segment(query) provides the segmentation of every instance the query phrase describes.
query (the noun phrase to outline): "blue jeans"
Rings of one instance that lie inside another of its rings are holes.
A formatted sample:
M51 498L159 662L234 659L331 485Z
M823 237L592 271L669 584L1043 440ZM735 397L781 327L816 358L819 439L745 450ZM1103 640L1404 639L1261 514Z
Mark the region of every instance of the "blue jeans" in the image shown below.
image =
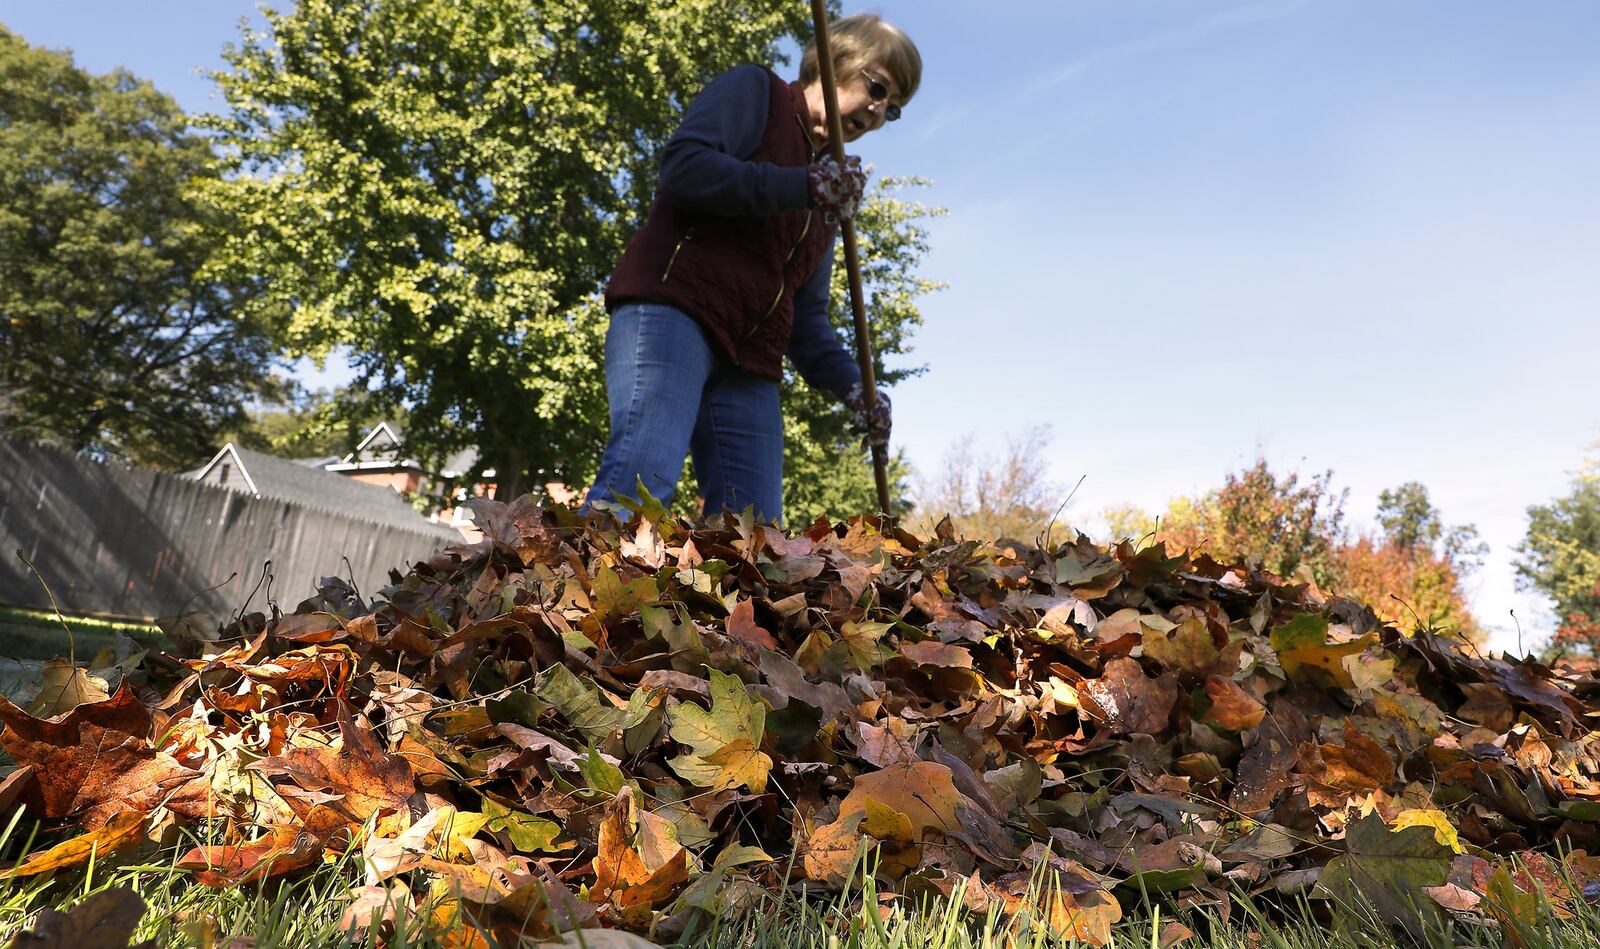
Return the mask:
M666 502L673 496L686 454L690 454L707 514L753 506L757 517L782 522L783 442L778 383L743 371L715 349L692 318L671 306L651 303L627 303L613 312L606 340L605 365L611 432L589 501L636 496L639 480L652 495Z

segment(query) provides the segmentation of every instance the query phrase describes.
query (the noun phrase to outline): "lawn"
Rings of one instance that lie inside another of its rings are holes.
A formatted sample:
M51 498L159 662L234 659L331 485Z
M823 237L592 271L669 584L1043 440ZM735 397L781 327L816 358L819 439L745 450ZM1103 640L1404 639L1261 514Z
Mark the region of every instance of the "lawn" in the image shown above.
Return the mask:
M66 656L73 640L79 658L84 661L112 642L118 633L144 639L161 636L160 630L153 625L138 621L71 614L58 617L51 611L0 605L0 658L37 661Z
M296 879L218 890L202 886L173 865L180 848L171 847L113 865L99 864L39 881L0 880L0 937L9 945L36 945L10 941L46 907L69 910L96 893L122 888L134 891L146 906L134 937L162 946L253 947L260 949L308 949L330 946L445 947L502 945L461 919L415 917L356 933L344 931L345 892L363 876L359 857L341 856ZM1062 936L1028 913L975 912L947 899L913 901L879 895L869 879L863 887L813 900L759 893L749 905L716 919L707 917L672 945L743 949L1033 949L1084 944ZM1232 919L1222 922L1211 912L1184 913L1168 905L1130 900L1131 914L1113 927L1111 945L1120 949L1180 946L1198 949L1379 949L1415 945L1561 949L1600 944L1600 908L1577 903L1564 918L1545 904L1532 925L1516 925L1514 934L1483 924L1440 921L1415 939L1361 919L1358 912L1335 917L1326 901L1304 901L1270 908L1245 894L1236 894ZM588 930L568 936L565 945L620 949L653 945L617 931ZM28 824L13 818L0 849L10 859L27 850Z

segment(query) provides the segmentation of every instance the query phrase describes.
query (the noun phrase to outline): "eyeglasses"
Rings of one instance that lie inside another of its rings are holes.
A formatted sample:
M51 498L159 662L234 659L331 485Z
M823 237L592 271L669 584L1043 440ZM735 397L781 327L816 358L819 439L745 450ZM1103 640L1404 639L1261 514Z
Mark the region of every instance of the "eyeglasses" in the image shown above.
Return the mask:
M870 98L875 102L882 102L887 100L889 93L887 85L864 68L861 73L868 81L867 90ZM885 119L890 122L897 121L901 116L901 106L892 103L888 103L885 110Z

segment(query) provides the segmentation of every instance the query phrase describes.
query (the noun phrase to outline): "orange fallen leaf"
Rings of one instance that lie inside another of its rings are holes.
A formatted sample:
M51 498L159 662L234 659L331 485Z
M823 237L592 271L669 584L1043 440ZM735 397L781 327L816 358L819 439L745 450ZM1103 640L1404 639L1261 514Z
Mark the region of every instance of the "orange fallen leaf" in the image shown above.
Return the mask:
M344 814L353 823L360 824L376 813L393 812L407 806L416 790L414 772L405 758L389 754L371 729L354 725L348 705L340 699L337 716L341 740L339 747L296 748L282 755L256 761L248 767L266 774L291 808L303 817L314 807L324 803Z
M805 838L801 845L802 867L807 879L837 887L842 886L853 872L858 860L864 836L859 828L866 816L865 811L856 811L842 816L833 822L817 828Z
M1208 714L1210 718L1227 729L1237 731L1256 727L1265 717L1266 709L1261 703L1232 680L1222 676L1212 675L1207 678L1206 690L1212 706Z
M935 762L915 761L898 764L858 777L853 788L840 805L840 817L855 813L867 813L866 829L877 837L875 823L869 805L884 808L907 818L913 844L928 828L944 832L959 831L962 825L956 811L962 799L954 784L951 769Z
M771 633L757 623L754 616L754 603L752 599L745 598L740 600L734 607L727 621L727 630L729 634L739 639L773 650L778 649L778 643Z
M610 805L599 829L598 851L594 861L595 893L608 901L626 919L648 918L649 911L666 901L688 878L688 851L676 842L670 822L652 813L639 810L631 787L624 787Z
M137 844L141 840L145 817L143 813L131 810L117 813L99 828L63 841L46 850L34 853L12 868L0 874L0 878L12 878L42 874L83 865L93 856L97 859Z

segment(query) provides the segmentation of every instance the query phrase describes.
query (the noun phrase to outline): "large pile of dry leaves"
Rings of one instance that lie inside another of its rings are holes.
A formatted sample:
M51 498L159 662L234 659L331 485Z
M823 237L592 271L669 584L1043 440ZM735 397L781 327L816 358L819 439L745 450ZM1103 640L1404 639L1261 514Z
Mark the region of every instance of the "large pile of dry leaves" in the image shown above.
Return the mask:
M1369 904L1390 921L1416 930L1429 914L1458 914L1497 924L1534 911L1541 888L1558 908L1600 892L1600 863L1592 859L1600 799L1592 725L1600 684L1531 662L1481 656L1461 641L1382 627L1367 607L1249 569L1125 543L1108 550L1082 538L1047 548L917 538L868 518L792 533L738 519L698 529L650 510L627 526L525 501L477 509L489 540L444 551L368 601L337 579L291 614L245 617L190 657L146 655L108 696L80 671L56 668L57 690L26 710L0 703L4 747L17 766L0 786L0 803L83 831L21 860L10 875L42 874L202 825L221 840L181 859L199 882L221 888L304 871L332 855L358 849L366 878L350 892L349 926L385 926L399 913L470 920L503 940L599 925L672 936L701 914L735 910L784 887L830 894L870 871L886 894L955 896L975 908L1016 909L1034 883L1046 896L1032 914L1064 933L1101 944L1129 900L1161 899L1226 917L1235 894Z

